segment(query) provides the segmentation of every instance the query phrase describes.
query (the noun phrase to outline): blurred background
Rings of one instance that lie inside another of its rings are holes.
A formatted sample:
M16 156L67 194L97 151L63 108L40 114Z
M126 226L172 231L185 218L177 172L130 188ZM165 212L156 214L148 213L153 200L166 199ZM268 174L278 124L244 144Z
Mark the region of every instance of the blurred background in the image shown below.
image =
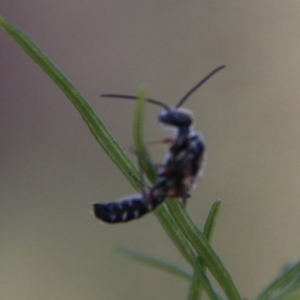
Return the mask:
M278 274L284 264L300 259L300 158L300 54L300 2L296 1L108 1L57 1L2 1L0 13L30 36L61 69L89 101L109 129L127 152L132 142L133 103L116 99L100 99L100 93L135 94L140 87L146 87L150 97L174 104L197 82L217 66L226 64L227 68L214 77L190 98L185 106L194 112L195 128L204 134L208 152L204 179L193 192L187 210L201 228L215 198L222 198L222 206L213 241L214 247L231 273L242 295L251 300ZM189 268L152 213L125 225L103 225L90 214L92 202L112 201L136 193L98 145L77 112L66 97L12 39L0 30L0 101L0 241L0 299L73 299L185 299L189 284L162 272L132 262L114 253L113 248L121 245ZM160 108L148 105L144 139L151 141L171 135L159 127L156 118ZM156 162L162 161L166 150L164 145L150 148Z

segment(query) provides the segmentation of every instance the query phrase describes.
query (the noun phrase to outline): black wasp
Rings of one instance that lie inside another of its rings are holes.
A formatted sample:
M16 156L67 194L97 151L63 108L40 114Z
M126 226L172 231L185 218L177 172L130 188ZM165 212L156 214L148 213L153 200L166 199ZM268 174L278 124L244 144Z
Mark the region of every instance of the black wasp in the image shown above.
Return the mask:
M164 103L153 99L147 98L147 102L161 106L165 109L159 114L158 119L162 124L177 128L177 133L174 138L163 140L171 145L163 164L157 166L157 179L152 188L142 188L142 194L129 197L116 202L104 203L97 203L93 204L94 212L95 216L104 222L111 223L127 222L131 220L139 218L147 213L152 211L169 197L180 197L185 205L189 192L193 185L198 174L201 170L204 164L205 145L202 135L192 130L193 121L191 115L180 108L190 95L196 91L200 86L216 73L226 67L222 65L211 72L198 83L187 93L182 98L173 109ZM138 99L134 96L114 94L106 94L101 97L133 99Z

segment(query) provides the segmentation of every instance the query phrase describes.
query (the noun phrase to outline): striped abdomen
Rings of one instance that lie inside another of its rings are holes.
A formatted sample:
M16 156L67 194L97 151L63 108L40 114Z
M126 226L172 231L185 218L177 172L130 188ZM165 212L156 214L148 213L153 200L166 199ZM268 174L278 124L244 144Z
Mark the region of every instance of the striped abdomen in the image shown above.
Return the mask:
M93 208L95 216L99 219L105 222L110 223L114 223L127 222L132 220L137 219L148 213L152 211L160 204L165 200L166 196L165 191L158 189L151 189L147 194L145 193L141 195L132 196L131 198L124 199L118 202L104 203L97 203L93 204Z
M151 211L151 206L147 207L147 206L141 195L138 195L118 202L104 203L97 203L93 204L94 212L95 216L105 222L110 223L128 222L128 221L139 218L150 211Z

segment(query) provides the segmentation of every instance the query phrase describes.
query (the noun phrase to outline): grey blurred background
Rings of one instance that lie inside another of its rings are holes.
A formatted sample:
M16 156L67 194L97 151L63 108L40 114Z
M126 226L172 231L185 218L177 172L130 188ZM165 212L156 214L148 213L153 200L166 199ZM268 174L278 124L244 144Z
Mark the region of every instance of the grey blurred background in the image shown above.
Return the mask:
M251 299L279 273L284 263L300 259L299 229L300 225L300 129L300 1L91 1L32 1L9 1L1 0L0 13L30 36L80 90L127 152L132 142L133 103L114 99L100 99L99 94L108 92L134 94L142 86L147 88L150 97L174 104L199 80L214 68L224 63L228 67L212 79L188 100L186 106L193 111L197 130L201 130L207 143L208 155L204 179L194 192L186 209L201 228L214 198L221 198L223 202L214 237L213 245L232 275L242 295ZM112 252L115 246L127 247L188 267L152 214L126 225L104 226L90 214L90 204L95 201L112 201L135 192L94 140L78 113L62 93L31 59L4 32L0 30L0 100L0 177L1 204L0 215L0 299L65 299L185 299L189 284L167 274L128 261ZM156 140L170 134L158 128L156 118L159 108L148 105L145 129L146 140ZM164 146L150 148L156 161L162 161L165 150Z

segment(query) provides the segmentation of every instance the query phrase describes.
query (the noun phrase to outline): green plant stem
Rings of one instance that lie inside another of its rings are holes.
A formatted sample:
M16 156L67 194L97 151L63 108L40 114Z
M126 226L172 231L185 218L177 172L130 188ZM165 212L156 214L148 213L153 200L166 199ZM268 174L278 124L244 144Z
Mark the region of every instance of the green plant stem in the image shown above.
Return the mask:
M271 300L299 300L300 298L300 290L295 290L280 296L281 297L278 297L270 299Z
M165 204L163 204L157 209L156 209L155 213L158 219L173 242L177 247L180 252L185 258L195 271L197 271L205 289L210 299L218 299L217 296L205 274L200 263L197 258L194 249L186 238L182 233L181 229L175 221L172 215L168 216L168 218L164 218L166 214L160 212L166 209Z
M269 298L271 298L271 300L283 300L290 299L291 296L293 298L296 294L300 294L300 289L299 280L295 279L294 279L273 295ZM300 299L299 297L298 299Z
M221 206L221 202L218 198L213 204L208 215L204 228L203 233L207 240L207 241L211 243L214 231L216 224L217 219Z
M220 200L216 200L213 204L208 215L204 228L203 233L209 243L211 243L212 238L214 230L216 224L216 220L220 210L221 205L221 201ZM199 276L198 272L194 272L194 274L191 286L189 295L188 300L196 300L201 299L201 297L203 290L202 278ZM200 258L199 260L204 272L206 271L206 267L204 261ZM222 299L221 295L219 298Z
M116 249L117 252L127 257L136 261L152 267L154 267L158 269L169 273L176 276L184 279L190 281L193 277L191 273L181 268L174 265L158 259L141 254L135 251L129 250L121 247Z
M135 107L135 110L133 126L133 135L135 150L138 156L138 160L140 168L140 172L145 173L153 185L154 181L155 182L157 175L156 169L152 162L151 157L145 144L143 131L144 125L144 120L146 105L146 93L143 89L138 92L138 100Z
M241 300L241 296L236 288L232 279L230 275L224 266L222 262L210 245L204 235L195 225L182 207L181 203L177 201L168 201L168 207L170 211L179 225L184 234L195 250L198 256L202 258L208 268L220 285L224 291L229 300Z
M294 280L295 276L297 276L300 272L300 262L298 262L292 267L287 271L277 278L268 286L267 286L257 298L257 300L269 300L270 298L276 291L290 283L290 282Z

